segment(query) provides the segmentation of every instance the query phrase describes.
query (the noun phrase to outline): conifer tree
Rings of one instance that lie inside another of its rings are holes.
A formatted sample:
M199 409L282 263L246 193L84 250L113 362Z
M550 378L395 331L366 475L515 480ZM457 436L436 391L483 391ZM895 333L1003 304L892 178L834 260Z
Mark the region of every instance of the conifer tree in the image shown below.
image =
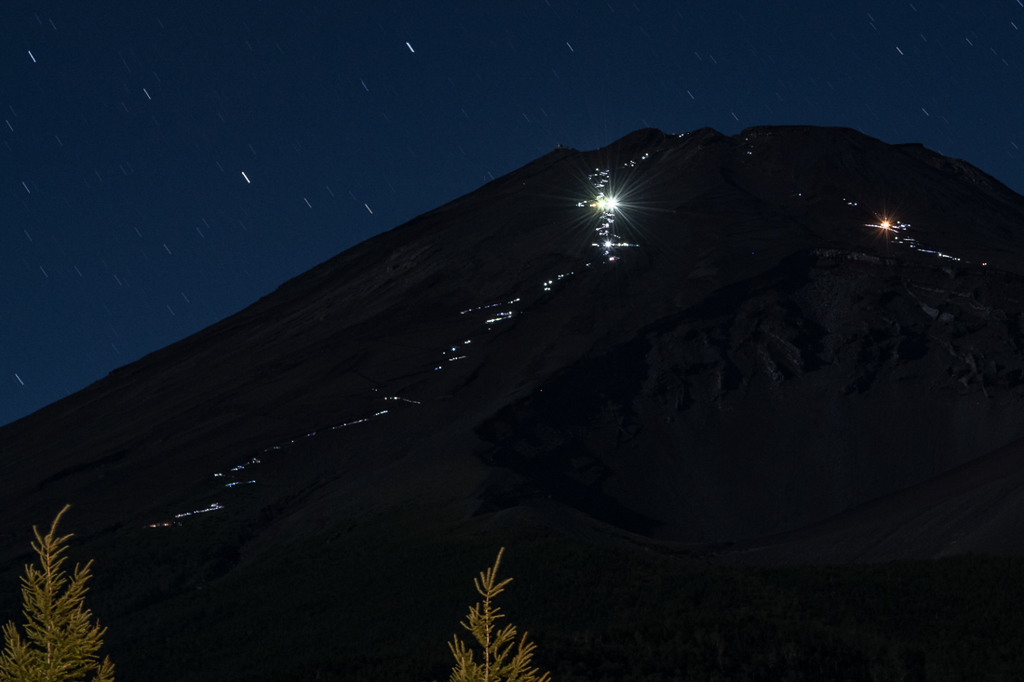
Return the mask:
M474 652L455 635L449 645L456 662L449 682L550 682L549 672L538 677L538 669L529 667L535 645L527 642L525 632L517 647L515 647L516 627L510 624L501 629L497 629L497 621L505 616L492 603L494 599L512 579L508 578L497 583L497 572L505 548L501 548L493 567L483 572L474 581L475 587L484 600L471 608L467 621L460 624L472 634L483 650L482 662L474 661ZM514 648L516 653L510 657Z
M83 568L76 564L69 582L67 573L61 568L65 561L66 544L71 535L56 536L57 524L71 505L66 505L54 520L48 535L42 537L37 527L33 527L36 540L32 546L39 556L39 568L28 564L22 582L25 623L25 640L20 634L13 621L2 627L6 646L0 656L0 682L61 682L86 679L87 673L96 672L90 682L114 682L113 665L107 657L99 663L97 652L102 645L102 637L107 629L90 623L92 613L83 607L86 581L90 578L91 559Z

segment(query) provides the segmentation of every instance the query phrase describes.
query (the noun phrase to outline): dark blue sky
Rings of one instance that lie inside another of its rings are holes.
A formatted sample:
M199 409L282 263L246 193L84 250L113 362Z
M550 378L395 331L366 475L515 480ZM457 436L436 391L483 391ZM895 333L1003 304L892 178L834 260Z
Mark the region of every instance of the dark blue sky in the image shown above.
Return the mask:
M244 308L285 281L357 243L480 186L561 145L591 150L645 125L679 133L709 125L729 135L756 124L849 126L888 142L921 142L940 153L965 159L1024 193L1024 7L1021 0L883 2L731 1L680 2L528 0L456 2L226 1L116 2L8 0L0 27L0 392L0 425L15 420L104 376L110 371Z

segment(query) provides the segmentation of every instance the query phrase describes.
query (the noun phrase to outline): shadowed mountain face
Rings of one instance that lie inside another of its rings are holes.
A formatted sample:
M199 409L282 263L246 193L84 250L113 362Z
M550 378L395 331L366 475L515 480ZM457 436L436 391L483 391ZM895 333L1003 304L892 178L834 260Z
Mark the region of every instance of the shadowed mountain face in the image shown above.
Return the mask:
M709 129L676 136L642 129L597 152L559 149L467 195L326 261L239 313L0 430L0 548L3 560L21 552L26 530L70 500L85 531L163 532L149 524L191 523L197 512L245 522L242 558L264 553L286 539L312 535L342 520L408 504L455 504L468 515L491 514L493 524L540 522L577 533L631 534L684 543L742 543L731 560L757 560L759 542L789 547L798 530L800 561L822 560L830 538L847 538L849 550L827 555L837 561L940 555L954 538L985 536L966 548L1014 552L1024 521L1013 480L1024 427L1024 199L968 164L913 145L888 145L846 129L765 126L727 137ZM1005 482L985 495L960 488L962 513L924 514L951 498L919 490L974 465L976 485ZM864 547L889 531L888 518L919 540L871 553ZM858 529L843 525L863 504L886 499Z

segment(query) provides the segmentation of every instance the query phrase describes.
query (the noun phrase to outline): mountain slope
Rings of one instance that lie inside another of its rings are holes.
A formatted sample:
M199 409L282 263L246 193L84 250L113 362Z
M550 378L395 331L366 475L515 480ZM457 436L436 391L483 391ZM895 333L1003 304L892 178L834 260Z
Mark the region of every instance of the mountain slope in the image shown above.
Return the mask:
M424 500L457 505L471 516L552 501L551 524L568 523L574 508L603 527L685 544L744 541L803 528L933 478L1024 436L1024 376L1021 259L1024 200L975 168L913 145L887 145L850 130L799 127L751 128L729 138L707 128L677 137L642 129L594 153L559 149L455 201L338 255L240 312L0 431L0 536L5 558L19 552L26 528L70 500L86 533L107 528L135 534L192 510L251 521L242 554L253 555L336 519ZM620 200L613 212L591 205L601 191Z

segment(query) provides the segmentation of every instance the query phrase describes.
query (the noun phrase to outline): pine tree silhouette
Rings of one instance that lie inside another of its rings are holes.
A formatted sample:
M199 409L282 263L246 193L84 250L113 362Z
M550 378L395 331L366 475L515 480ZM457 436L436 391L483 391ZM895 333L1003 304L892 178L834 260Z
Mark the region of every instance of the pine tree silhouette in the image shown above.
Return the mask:
M535 645L526 641L527 633L523 634L514 656L509 659L515 645L516 629L511 623L498 631L496 621L504 617L499 608L491 604L493 600L512 579L508 578L498 583L496 576L504 550L502 547L493 566L474 579L475 588L485 600L471 607L467 621L460 624L473 635L483 649L483 661L475 662L473 651L455 635L449 645L456 662L449 682L550 682L549 672L538 677L538 669L529 667Z
M90 682L114 682L113 665L107 656L100 664L97 654L106 629L90 623L92 613L83 607L86 581L90 578L91 559L83 568L76 565L70 581L62 566L66 559L66 544L71 535L55 536L58 522L71 505L66 505L54 520L48 534L43 538L37 527L33 527L36 539L31 546L39 554L40 568L26 564L26 574L22 578L25 624L25 640L21 636L13 621L2 627L6 645L0 656L0 682L61 682L86 679L87 673L96 671Z

